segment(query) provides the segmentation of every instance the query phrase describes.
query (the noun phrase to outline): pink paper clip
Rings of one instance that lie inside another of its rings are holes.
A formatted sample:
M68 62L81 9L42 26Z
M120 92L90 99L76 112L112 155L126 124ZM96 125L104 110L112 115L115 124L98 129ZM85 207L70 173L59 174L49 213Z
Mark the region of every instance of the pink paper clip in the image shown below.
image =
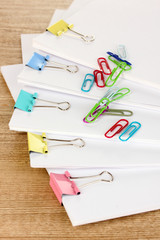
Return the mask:
M111 138L115 136L115 135L120 133L129 123L128 120L124 119L121 119L115 124L104 134L106 138ZM111 135L108 133L112 133L117 127L118 130ZM120 124L120 122L124 122L126 124L122 125L124 124Z
M108 63L106 59L102 57L100 58L98 58L97 61L101 70L102 70L103 74L108 75L110 75L112 72Z
M80 194L80 192L74 181L71 181L71 176L69 172L67 171L63 174L59 174L51 173L50 176L50 185L56 196L61 205L63 205L62 200L62 195L76 195Z
M79 179L92 178L96 178L93 181L85 183L79 187L84 187L94 183L100 182L104 182L108 183L113 181L114 179L113 175L109 172L108 171L104 171L96 175L89 176L75 177L71 177L70 173L67 171L63 174L59 174L51 173L50 176L50 185L57 198L61 205L63 205L62 198L63 195L76 195L80 194L80 192L74 181L71 179ZM107 176L104 176L105 175Z
M105 82L103 72L99 70L95 70L93 73L95 78L96 85L101 88L105 87Z

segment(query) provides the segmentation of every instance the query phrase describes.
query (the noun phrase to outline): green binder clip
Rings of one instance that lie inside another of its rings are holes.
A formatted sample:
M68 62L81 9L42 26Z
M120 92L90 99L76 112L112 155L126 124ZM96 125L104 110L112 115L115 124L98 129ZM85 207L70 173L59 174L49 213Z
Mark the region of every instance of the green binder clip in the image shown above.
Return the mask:
M113 63L117 65L117 67L115 67L112 71L112 72L107 79L105 84L106 84L107 87L112 87L116 82L120 76L123 72L124 71L128 71L132 69L132 66L127 64L126 62L120 61L115 60L112 56L109 56L108 59L113 62Z
M119 89L116 87L117 88L112 88L108 90L105 96L97 103L95 105L83 120L85 122L90 123L95 121L100 115L104 113L110 103L122 98L130 92L130 89L126 88L123 88Z

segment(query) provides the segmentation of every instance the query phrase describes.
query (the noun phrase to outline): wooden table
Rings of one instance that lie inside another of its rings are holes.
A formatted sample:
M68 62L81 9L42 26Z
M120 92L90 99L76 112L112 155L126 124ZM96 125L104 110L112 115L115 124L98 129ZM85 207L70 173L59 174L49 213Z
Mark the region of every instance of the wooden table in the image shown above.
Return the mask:
M60 206L51 189L48 184L49 178L45 169L34 169L30 168L27 147L27 142L26 133L18 133L8 130L8 124L13 111L14 102L10 94L2 76L0 76L0 173L0 238L5 240L10 239L39 239L37 240L46 239L101 239L117 240L134 239L160 239L160 211L151 212L122 218L103 222L76 227L72 227L64 208ZM44 31L53 13L56 8L65 9L71 4L72 0L0 0L0 65L18 64L22 62L21 54L20 33L40 33Z

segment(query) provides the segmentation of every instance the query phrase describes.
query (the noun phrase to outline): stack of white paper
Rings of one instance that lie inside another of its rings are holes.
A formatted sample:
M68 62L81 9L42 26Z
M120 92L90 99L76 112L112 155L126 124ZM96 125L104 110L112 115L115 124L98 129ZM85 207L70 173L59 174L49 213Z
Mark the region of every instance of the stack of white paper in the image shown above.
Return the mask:
M22 47L23 65L2 66L1 71L15 101L21 89L32 93L37 92L39 98L56 102L68 101L71 105L70 109L64 112L57 109L36 108L30 113L15 109L9 125L11 130L39 133L45 132L48 138L67 139L82 138L86 144L82 149L71 146L48 147L48 154L30 153L31 167L39 167L46 168L49 174L53 172L63 174L67 169L73 177L91 176L107 170L113 175L114 181L110 183L100 182L81 188L81 184L90 182L89 178L75 181L82 194L75 196L63 196L62 201L71 222L75 226L158 209L160 208L160 195L158 183L160 179L160 163L159 156L160 130L159 126L160 114L160 102L158 73L159 35L157 24L159 20L158 7L159 3L155 0L151 8L149 0L145 1L145 9L142 2L122 0L99 0L75 0L67 11L57 10L49 25L50 26L61 18L74 25L74 29L83 33L94 34L96 38L94 42L85 44L82 40L69 37L65 34L60 37L56 37L48 32L38 35L21 35ZM110 108L131 110L134 116L125 117L129 122L137 121L142 124L141 129L127 142L121 142L117 136L111 139L104 138L104 133L121 118L114 116L101 116L96 122L89 124L84 123L83 119L95 104L106 92L107 88L98 89L95 84L89 93L81 92L81 86L86 73L92 73L94 68L98 68L97 63L97 57L107 56L105 52L109 50L115 52L117 45L122 43L126 45L129 55L129 59L133 64L133 70L123 76L116 84L119 88L126 87L131 88L131 94L110 105ZM79 73L72 74L62 70L46 70L39 72L25 66L34 51L38 52L43 55L54 54L50 56L54 61L69 64L78 65ZM154 61L151 60L154 52ZM123 21L121 25L116 23ZM88 12L91 14L88 19ZM150 31L147 30L150 25ZM111 23L106 26L107 22Z

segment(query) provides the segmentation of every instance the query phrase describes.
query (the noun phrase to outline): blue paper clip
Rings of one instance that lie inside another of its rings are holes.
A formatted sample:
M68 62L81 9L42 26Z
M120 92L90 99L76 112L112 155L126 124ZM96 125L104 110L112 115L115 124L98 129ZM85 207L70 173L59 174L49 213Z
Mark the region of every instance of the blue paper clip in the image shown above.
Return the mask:
M82 85L81 90L84 92L89 92L91 89L94 83L95 78L93 74L86 74ZM90 87L89 85L88 89L85 89L87 85L87 82L90 82ZM92 78L89 78L90 77Z
M76 73L79 69L78 66L74 65L66 65L56 62L50 61L50 56L48 55L44 56L39 54L35 52L34 53L33 55L27 64L25 65L39 71L41 71L45 68L43 67L51 68L62 69L72 73ZM46 65L49 63L50 63L50 65Z
M69 109L70 107L70 103L68 102L63 102L57 103L41 99L37 98L38 96L38 94L36 93L32 94L27 92L23 90L21 90L14 107L14 109L17 108L24 111L28 112L32 112L33 108L33 107L38 107L43 108L41 107L53 108L57 108L64 111ZM36 99L41 101L42 102L46 102L52 104L54 105L47 105L49 106L43 105L37 105L35 106L35 101Z
M131 66L132 64L126 60L123 59L118 56L118 55L108 51L107 54L119 61L125 62L126 64Z
M141 125L139 122L134 121L134 122L131 123L122 133L119 137L120 140L123 141L127 141L128 140L140 129ZM122 136L126 135L128 132L127 138L122 138ZM129 130L131 129L133 128L133 129L130 133Z

